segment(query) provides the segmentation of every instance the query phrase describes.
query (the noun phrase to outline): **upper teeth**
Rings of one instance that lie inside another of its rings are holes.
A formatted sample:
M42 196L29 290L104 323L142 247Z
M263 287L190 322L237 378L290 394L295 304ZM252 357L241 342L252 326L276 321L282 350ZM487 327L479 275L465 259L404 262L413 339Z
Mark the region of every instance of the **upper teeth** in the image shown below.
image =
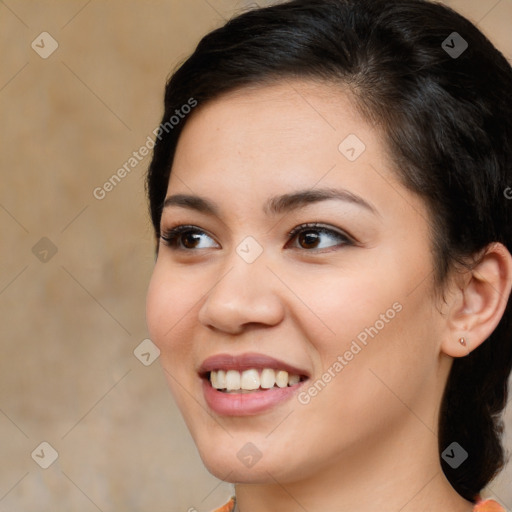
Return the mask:
M227 391L246 390L255 390L260 388L267 389L271 388L275 385L282 388L296 384L300 381L300 375L289 375L287 371L265 368L260 372L256 369L251 369L240 372L236 370L219 370L210 372L210 381L214 389L226 389Z

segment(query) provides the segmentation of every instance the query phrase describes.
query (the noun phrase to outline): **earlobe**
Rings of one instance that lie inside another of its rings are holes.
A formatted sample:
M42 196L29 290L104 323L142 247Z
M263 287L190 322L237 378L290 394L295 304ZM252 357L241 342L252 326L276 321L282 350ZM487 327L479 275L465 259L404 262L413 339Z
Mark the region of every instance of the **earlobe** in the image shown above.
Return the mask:
M510 296L512 285L512 256L502 243L493 243L488 246L476 265L465 273L464 283L458 291L455 299L451 304L448 314L446 335L443 340L441 349L446 354L452 357L464 357L484 342L492 333L498 325L503 315Z

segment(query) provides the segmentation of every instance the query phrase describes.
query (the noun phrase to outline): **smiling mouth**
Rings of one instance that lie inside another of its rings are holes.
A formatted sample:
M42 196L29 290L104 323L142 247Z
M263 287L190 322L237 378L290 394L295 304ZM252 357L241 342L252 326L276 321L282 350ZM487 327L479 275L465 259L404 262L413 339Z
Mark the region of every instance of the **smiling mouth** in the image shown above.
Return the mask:
M236 394L244 394L259 391L264 391L295 386L307 379L305 375L291 374L284 370L276 370L272 368L251 368L242 371L234 370L214 370L206 373L202 377L208 380L213 388L220 392Z

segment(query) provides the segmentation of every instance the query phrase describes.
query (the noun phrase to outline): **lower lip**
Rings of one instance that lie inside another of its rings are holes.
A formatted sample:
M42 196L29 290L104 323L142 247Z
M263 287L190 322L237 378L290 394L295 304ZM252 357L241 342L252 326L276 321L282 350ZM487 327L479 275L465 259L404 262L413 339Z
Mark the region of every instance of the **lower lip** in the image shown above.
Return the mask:
M264 412L281 403L290 399L305 382L301 382L292 386L281 388L275 387L265 391L254 391L250 393L227 393L219 391L213 388L209 380L203 379L203 391L206 403L216 414L231 416L245 416L258 414Z

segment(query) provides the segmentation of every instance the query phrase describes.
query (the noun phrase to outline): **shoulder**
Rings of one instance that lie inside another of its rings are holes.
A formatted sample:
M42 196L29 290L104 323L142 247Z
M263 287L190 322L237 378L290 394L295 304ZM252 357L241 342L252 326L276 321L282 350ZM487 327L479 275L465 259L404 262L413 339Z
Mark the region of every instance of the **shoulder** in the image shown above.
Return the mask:
M233 512L235 507L235 497L233 496L226 504L221 507L214 510L213 512ZM495 511L490 511L493 512Z
M472 512L507 512L506 509L497 502L491 499L483 500L477 502Z

